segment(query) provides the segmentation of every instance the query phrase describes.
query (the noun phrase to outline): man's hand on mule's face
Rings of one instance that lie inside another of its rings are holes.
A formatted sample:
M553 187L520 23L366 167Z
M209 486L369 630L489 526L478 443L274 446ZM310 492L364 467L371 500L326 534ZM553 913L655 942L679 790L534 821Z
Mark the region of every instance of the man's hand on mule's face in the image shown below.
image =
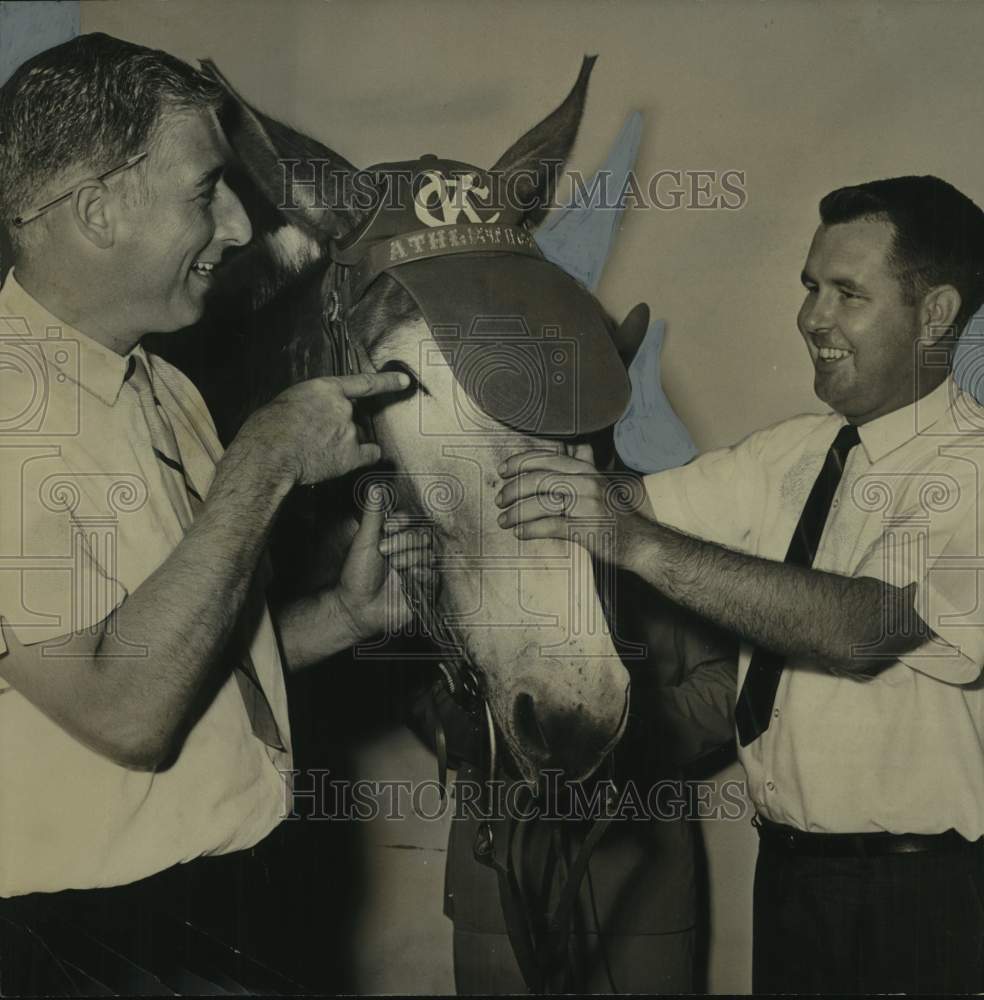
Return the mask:
M647 505L641 482L635 476L600 473L592 463L590 447L578 444L573 455L533 450L513 455L498 467L504 483L496 497L496 505L504 509L498 518L499 525L524 540L546 538L574 541L588 549L594 556L623 566L629 563L635 542L651 529L653 523L641 512Z
M433 556L430 531L410 524L406 514L395 512L388 516L381 510L366 510L345 561L335 593L351 625L356 641L362 641L383 632L392 632L409 623L413 615L394 574L401 572L414 574L431 572Z
M258 460L274 462L297 485L309 485L344 475L358 468L373 465L381 456L379 445L360 441L353 415L353 400L405 390L410 384L408 376L397 372L381 372L309 379L288 388L251 416L239 434L262 450L257 456Z

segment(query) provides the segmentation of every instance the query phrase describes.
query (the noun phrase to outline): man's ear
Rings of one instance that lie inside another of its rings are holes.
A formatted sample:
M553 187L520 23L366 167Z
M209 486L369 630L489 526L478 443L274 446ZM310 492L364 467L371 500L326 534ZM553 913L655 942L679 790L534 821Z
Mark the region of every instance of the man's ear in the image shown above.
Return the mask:
M115 205L111 203L109 192L105 184L96 178L80 183L73 193L70 204L76 228L82 237L99 249L106 249L112 246L116 237Z
M961 331L955 329L955 321L962 304L960 293L954 286L948 284L935 287L923 297L922 313L923 333L924 338L934 343L949 338L955 340Z

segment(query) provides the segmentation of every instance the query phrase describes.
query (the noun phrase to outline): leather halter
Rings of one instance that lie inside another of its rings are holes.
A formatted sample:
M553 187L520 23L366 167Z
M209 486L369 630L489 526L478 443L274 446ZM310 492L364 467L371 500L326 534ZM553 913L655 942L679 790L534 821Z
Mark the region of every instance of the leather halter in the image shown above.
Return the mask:
M327 336L332 360L332 369L335 374L347 375L358 373L365 370L355 353L355 349L348 330L347 317L348 309L342 308L342 294L347 276L345 267L332 262L329 266L322 284L322 327Z
M334 261L330 265L322 284L322 327L327 337L333 372L346 375L377 371L364 348L351 335L347 323L348 314L358 298L353 299L350 289L352 268ZM464 656L444 654L438 665L449 692L459 700L485 703L477 673ZM442 621L405 589L403 594L426 624L439 649L456 650L458 645ZM378 442L373 418L356 404L356 420L366 439L371 442ZM439 765L439 781L443 795L447 782L447 755L443 733L438 732L436 737ZM368 286L362 285L362 295Z

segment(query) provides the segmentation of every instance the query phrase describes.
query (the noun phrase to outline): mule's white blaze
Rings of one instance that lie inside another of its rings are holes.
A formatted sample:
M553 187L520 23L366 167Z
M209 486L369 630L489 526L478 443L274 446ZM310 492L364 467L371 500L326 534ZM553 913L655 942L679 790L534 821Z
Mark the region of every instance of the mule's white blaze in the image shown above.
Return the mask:
M582 779L596 769L623 732L627 719L628 675L614 648L598 595L589 555L580 546L555 540L519 541L511 531L499 527L494 499L501 484L496 469L504 457L545 443L504 429L476 434L454 411L454 378L422 323L396 331L379 351L377 365L396 358L417 372L428 392L385 408L376 419L376 432L384 452L401 469L402 503L427 513L434 522L441 587L436 615L465 648L472 666L479 672L492 712L525 778L534 782L545 768L560 769L571 779ZM427 502L437 495L455 499L442 505ZM425 432L434 426L448 428L443 435ZM446 490L433 489L442 480Z

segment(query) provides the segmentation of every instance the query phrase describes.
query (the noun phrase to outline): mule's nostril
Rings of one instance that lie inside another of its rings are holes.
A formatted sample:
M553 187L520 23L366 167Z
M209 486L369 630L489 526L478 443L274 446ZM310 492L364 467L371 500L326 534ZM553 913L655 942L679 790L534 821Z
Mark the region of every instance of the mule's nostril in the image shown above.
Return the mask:
M517 735L523 746L529 751L547 756L549 752L548 742L538 719L535 704L531 695L525 692L518 695L514 704L514 724Z

